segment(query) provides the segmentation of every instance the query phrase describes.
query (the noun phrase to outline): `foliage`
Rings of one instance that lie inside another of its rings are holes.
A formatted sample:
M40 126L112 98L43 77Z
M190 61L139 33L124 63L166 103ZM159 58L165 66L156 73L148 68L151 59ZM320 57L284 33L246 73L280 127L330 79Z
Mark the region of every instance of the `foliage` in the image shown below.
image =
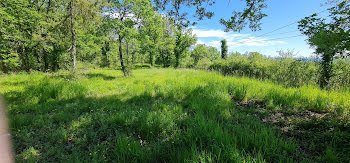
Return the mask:
M175 19L177 25L183 27L187 27L190 25L195 25L197 22L206 18L211 18L215 13L208 10L208 6L214 5L216 1L214 0L178 0L174 1L164 0L153 0L157 8L164 11L171 17ZM226 30L240 31L249 24L249 28L254 31L260 30L260 20L267 15L262 12L262 9L266 7L265 0L245 0L245 4L246 8L239 12L235 11L233 13L234 15L227 20L221 18L220 23L225 26ZM188 18L191 13L182 10L183 7L191 7L195 8L195 13L191 15L195 18L193 19ZM230 1L227 2L230 3Z
M150 0L127 1L81 0L47 1L41 0L33 1L19 0L21 1L7 0L1 3L0 15L1 21L0 35L1 39L0 56L0 70L6 73L10 71L42 71L47 72L73 68L80 62L92 63L102 67L111 67L121 65L126 72L129 64L149 62L151 64L161 64L165 67L174 66L183 57L183 53L194 43L194 39L189 29L183 28L176 30L175 25L170 17L163 17L155 10L153 5Z
M196 38L192 35L192 31L190 30L178 28L176 31L175 36L175 46L174 51L175 59L175 63L174 67L176 68L180 66L180 59L181 59L186 55L184 55L188 49L189 48L196 42Z
M306 61L295 59L289 58L277 60L277 59L263 57L260 53L250 53L247 55L241 55L238 53L233 54L225 60L217 60L212 63L207 69L218 71L226 75L236 75L240 76L253 77L262 80L269 80L286 86L295 87L299 87L305 85L318 85L320 81L319 80L321 73L319 70L321 65L317 62L313 61ZM334 71L336 75L332 78L329 87L336 89L348 89L349 84L349 76L348 72L350 71L349 67L350 63L349 59L337 59L334 63Z
M224 40L221 40L221 57L222 59L226 59L228 56L228 49L227 42L224 38Z
M33 1L19 0L4 0L1 4L0 15L1 21L0 35L1 39L0 50L0 68L2 72L17 71L37 71L50 72L62 69L75 69L80 62L91 63L101 67L108 67L121 66L125 75L127 75L127 67L131 67L135 63L143 63L158 64L164 67L179 67L186 65L185 67L196 67L200 61L202 67L208 65L212 57L201 59L202 54L193 55L195 64L190 66L189 51L197 40L188 26L190 22L186 14L181 8L186 7L195 7L197 21L212 17L214 13L206 9L206 5L214 5L215 1L211 0L197 1L187 1L139 0L135 1L97 0L69 0L57 1L37 0ZM254 24L249 26L255 31L258 27L258 23L262 17L261 9L265 7L263 0L246 0L247 8L242 12L234 14L242 16L225 21L226 26L232 30L241 30L247 22ZM216 56L217 50L213 48L209 48L210 55ZM168 10L167 14L159 10Z
M192 56L194 63L193 61L193 65L195 68L198 64L200 60L205 59L209 59L207 60L212 61L219 58L219 54L216 48L214 47L208 46L204 44L198 44L200 45L196 45L196 47L192 50L191 54L191 58Z
M350 12L350 5L348 1L344 1L329 9L330 13L329 18L330 16L331 21L326 23L326 19L317 18L318 14L314 14L309 17L305 18L299 22L299 28L302 33L308 37L308 41L311 47L313 47L316 49L316 53L322 56L322 74L320 80L320 85L323 89L329 85L330 79L333 75L333 69L332 71L333 63L333 58L336 56L340 56L344 57L348 55L350 44L350 28L349 24Z

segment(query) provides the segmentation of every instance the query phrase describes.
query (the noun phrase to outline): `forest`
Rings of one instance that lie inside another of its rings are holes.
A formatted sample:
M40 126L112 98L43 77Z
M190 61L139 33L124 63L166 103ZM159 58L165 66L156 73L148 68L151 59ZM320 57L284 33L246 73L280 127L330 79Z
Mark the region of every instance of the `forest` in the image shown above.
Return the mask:
M278 56L273 57L254 51L244 53L229 51L230 46L226 39L221 39L219 48L201 43L192 28L199 22L213 17L216 12L207 9L216 4L217 0L0 0L0 96L4 97L12 155L14 162L241 162L350 162L350 156L350 2L346 0L328 0L327 17L323 17L319 14L306 15L296 23L300 34L307 37L306 42L315 52L315 57L298 57L296 50L286 49L277 51ZM227 11L228 18L221 18L220 23L226 32L239 32L245 29L256 31L262 30L261 20L269 16L264 11L269 0L235 0L245 8ZM189 7L195 12L186 12Z

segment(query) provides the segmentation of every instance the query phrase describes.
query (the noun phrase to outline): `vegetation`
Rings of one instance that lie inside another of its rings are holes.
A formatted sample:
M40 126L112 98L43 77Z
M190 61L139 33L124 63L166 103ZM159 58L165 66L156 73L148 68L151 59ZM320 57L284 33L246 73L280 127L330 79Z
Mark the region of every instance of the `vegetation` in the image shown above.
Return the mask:
M346 57L350 54L348 52L350 49L350 35L349 31L350 9L350 4L346 1L342 1L334 7L329 9L330 13L329 18L332 20L328 23L326 23L326 19L317 18L317 14L307 17L299 22L299 28L301 32L305 35L309 37L308 40L309 44L316 49L317 54L321 55L322 59L322 68L320 82L320 87L323 88L327 87L329 85L331 77L333 76L333 70L332 70L334 57Z
M225 40L221 40L221 57L222 59L226 59L228 55L228 48L226 40L224 39Z
M66 160L73 161L162 162L207 161L220 162L349 162L349 149L350 144L346 139L350 136L348 114L350 108L349 93L325 91L315 87L287 88L268 82L263 82L247 78L221 76L217 73L182 69L178 70L168 69L142 69L134 71L134 77L124 78L120 71L104 69L87 71L79 70L74 76L69 72L60 72L52 74L35 73L2 76L0 80L1 92L7 100L12 137L17 161L45 162Z
M264 80L268 80L272 81L276 83L282 84L288 87L298 87L306 85L312 85L316 86L320 84L320 76L322 76L322 71L318 71L322 68L322 63L315 61L309 60L309 61L300 59L286 58L274 59L276 58L267 58L256 52L252 52L244 55L237 53L232 53L230 57L225 60L217 60L209 65L208 69L218 71L226 75L236 75L240 76L253 77L257 79ZM330 80L327 88L348 90L350 83L350 73L350 59L336 59L333 63L334 68L333 69L334 74ZM289 50L289 52L282 52L281 54L282 56L291 55Z
M65 0L61 1L47 0L1 0L0 5L0 50L0 70L5 73L24 70L28 72L33 71L53 72L62 69L75 69L78 61L93 63L100 66L111 66L120 65L125 76L130 75L133 62L149 62L152 66L155 61L167 67L172 66L177 67L181 66L181 60L187 56L189 48L195 43L195 39L188 27L190 23L188 14L179 9L184 6L196 8L196 12L193 16L200 20L211 17L214 13L206 10L204 6L213 5L215 1L199 0L174 1L162 0L127 0L123 1L111 0ZM235 19L225 21L229 30L240 30L248 22L257 24L261 18L260 13L264 0L247 0L245 12L236 15L241 15L238 28L231 25ZM168 14L161 16L160 12ZM257 26L250 26L255 30ZM130 55L132 62L129 63Z
M300 21L299 30L308 37L307 41L321 58L295 58L296 54L293 50L278 51L280 57L268 58L257 52L229 53L226 39L221 41L221 49L197 43L197 39L190 28L199 21L213 16L214 12L207 10L207 6L215 5L215 0L63 0L0 0L0 92L7 100L10 133L17 162L133 162L350 162L350 64L349 56L350 38L350 6L348 1L337 2L330 10L329 18L323 20L315 14ZM261 11L266 7L265 0L245 0L245 8L241 11L235 11L229 19L219 19L227 31L240 31L247 26L253 31L260 30L260 20L267 15ZM192 8L194 12L186 12L185 8Z

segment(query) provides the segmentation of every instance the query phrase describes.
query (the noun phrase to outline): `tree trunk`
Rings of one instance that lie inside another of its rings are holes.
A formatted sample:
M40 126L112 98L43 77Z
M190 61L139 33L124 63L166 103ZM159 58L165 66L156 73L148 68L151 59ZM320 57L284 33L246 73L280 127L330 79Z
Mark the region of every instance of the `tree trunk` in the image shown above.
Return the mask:
M134 58L135 52L132 52L132 64L134 64Z
M46 72L47 71L49 66L47 54L45 48L41 49L43 50L43 54L44 68L44 72Z
M180 42L182 33L181 35L181 33L177 33L177 35L176 39L174 52L175 58L175 63L174 67L177 68L179 67L180 57L181 53L180 55L181 51L177 48L180 48Z
M110 67L109 56L108 58L108 53L110 50L109 46L109 42L105 41L104 44L104 46L102 48L102 55L104 58L104 64L103 62L104 66L109 67Z
M179 51L175 50L175 57L176 59L175 64L175 68L178 68L179 67L180 57Z
M4 60L0 55L1 68L4 73L8 73L8 71L6 63L2 60Z
M170 66L171 63L169 61L169 52L166 52L165 60L166 66L166 67L170 67L171 65Z
M163 51L160 51L161 59L162 57L163 67L166 67L166 63L164 53Z
M153 65L153 50L151 50L149 54L149 61L152 67Z
M322 60L322 71L320 83L320 86L322 89L327 87L329 84L330 79L332 75L332 67L333 55L330 55L324 54Z
M120 38L120 35L118 40L119 42L119 54L121 66L124 76L127 76L126 70L124 65L122 53L122 38Z
M73 62L72 65L73 71L76 67L76 38L74 28L74 20L73 9L74 7L73 0L71 0L70 7L70 18L71 30L72 40L72 44L71 53Z
M26 49L23 43L22 46L22 51L21 49L23 56L24 54L24 61L23 59L24 63L24 68L26 72L30 72L30 62L28 54L26 53Z
M129 48L128 41L126 41L126 46L127 60L127 65L129 65Z

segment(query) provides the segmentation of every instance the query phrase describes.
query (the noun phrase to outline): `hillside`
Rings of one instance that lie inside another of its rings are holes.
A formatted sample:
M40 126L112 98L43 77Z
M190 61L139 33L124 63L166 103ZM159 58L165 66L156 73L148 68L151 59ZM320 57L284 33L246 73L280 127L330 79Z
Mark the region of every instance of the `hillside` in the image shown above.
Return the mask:
M315 87L286 88L280 85L248 78L224 76L214 72L184 69L144 69L134 70L132 77L124 77L121 71L109 69L98 69L94 70L81 70L74 74L64 71L48 74L42 73L2 75L0 79L0 91L7 101L10 126L17 162L57 162L64 160L71 162L100 162L104 161L127 162L301 162L350 162L349 147L350 128L349 123L350 93L325 91Z

